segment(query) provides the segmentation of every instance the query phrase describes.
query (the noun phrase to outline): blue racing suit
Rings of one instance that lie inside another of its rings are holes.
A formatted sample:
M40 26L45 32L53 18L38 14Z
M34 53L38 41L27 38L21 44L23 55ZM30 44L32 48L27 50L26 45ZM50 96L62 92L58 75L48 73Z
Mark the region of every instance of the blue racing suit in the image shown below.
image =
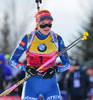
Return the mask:
M42 94L44 98L44 100L60 100L60 94L59 89L57 83L56 74L52 77L54 78L48 79L43 79L41 75L37 75L33 77L31 77L27 80L24 83L22 95L22 100L38 100L39 95ZM10 63L12 66L22 70L22 71L26 71L26 65L25 65L18 61L21 56L24 52L25 51L27 50L27 44L28 38L27 33L22 39L17 47L14 52L10 60ZM61 72L66 70L69 69L70 65L70 63L67 52L65 53L64 54L60 56L60 58L62 62L62 64L58 65L58 72ZM57 34L58 44L58 52L65 48L65 46L62 38L58 35ZM42 34L39 30L35 32L37 33L35 34L39 40L44 40L48 38L49 34L47 35ZM28 75L26 72L26 76Z

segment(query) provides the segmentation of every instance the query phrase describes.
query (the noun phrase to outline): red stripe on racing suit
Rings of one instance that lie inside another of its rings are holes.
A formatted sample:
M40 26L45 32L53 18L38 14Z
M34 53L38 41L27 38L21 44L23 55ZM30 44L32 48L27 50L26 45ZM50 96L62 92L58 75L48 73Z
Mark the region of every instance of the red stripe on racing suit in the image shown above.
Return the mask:
M32 52L29 51L29 54L27 56L27 66L37 67L37 68L44 64L46 62L53 57L56 53L56 51L55 51L51 53L44 54L40 53L36 53ZM42 69L41 71L43 71L47 70L47 68L51 67L56 65L55 61L56 59L43 68Z

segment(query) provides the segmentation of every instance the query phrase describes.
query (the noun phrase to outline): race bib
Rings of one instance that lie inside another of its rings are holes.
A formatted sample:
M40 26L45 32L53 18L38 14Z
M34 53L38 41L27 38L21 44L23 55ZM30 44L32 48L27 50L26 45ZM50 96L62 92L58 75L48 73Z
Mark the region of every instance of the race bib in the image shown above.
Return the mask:
M73 87L75 88L79 88L81 86L80 81L79 79L75 79L73 82Z

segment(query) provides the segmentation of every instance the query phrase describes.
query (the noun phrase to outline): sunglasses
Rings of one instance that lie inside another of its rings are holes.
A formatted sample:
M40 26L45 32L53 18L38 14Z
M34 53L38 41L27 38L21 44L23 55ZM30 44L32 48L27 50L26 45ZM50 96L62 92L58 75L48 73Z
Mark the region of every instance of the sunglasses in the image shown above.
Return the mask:
M40 22L44 20L52 20L53 22L53 20L52 16L43 16L41 17L40 17L38 21Z
M52 26L52 24L43 24L45 25L40 25L40 28L44 28L47 27L51 28Z

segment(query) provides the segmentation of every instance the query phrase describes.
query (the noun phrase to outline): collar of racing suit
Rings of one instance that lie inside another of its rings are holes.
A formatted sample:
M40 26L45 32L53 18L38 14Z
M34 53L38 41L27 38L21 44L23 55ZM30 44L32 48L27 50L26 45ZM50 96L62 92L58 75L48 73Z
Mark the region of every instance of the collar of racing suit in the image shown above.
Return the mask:
M37 28L36 32L36 36L41 40L43 40L47 38L49 34L46 35L42 34Z

